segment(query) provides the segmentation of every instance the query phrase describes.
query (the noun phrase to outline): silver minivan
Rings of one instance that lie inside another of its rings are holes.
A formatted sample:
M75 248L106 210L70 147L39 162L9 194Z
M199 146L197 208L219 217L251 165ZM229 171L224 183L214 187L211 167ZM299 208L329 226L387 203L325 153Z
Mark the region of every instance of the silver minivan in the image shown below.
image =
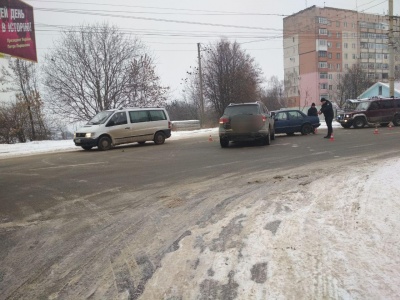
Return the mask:
M158 145L164 143L166 138L171 137L171 124L169 116L165 108L148 107L146 108L131 108L113 109L100 112L96 115L85 125L77 130L74 134L74 142L76 146L79 146L86 150L96 147L100 150L108 150L117 145L137 142L142 145L147 141L152 141Z

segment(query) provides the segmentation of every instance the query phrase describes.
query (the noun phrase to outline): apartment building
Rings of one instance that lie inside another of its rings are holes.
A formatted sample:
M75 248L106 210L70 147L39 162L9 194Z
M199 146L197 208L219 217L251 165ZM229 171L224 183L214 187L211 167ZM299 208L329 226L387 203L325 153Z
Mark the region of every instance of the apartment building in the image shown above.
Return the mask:
M326 7L322 8L313 6L287 17L283 21L284 75L285 88L288 96L288 107L307 107L313 102L319 104L319 98L324 97L334 101L338 101L338 91L337 87L341 76L345 73L347 69L358 63L373 81L389 82L389 60L388 35L389 23L388 16L360 13L356 11ZM395 18L394 29L398 39L399 25L399 18ZM396 64L400 64L400 57L395 57Z

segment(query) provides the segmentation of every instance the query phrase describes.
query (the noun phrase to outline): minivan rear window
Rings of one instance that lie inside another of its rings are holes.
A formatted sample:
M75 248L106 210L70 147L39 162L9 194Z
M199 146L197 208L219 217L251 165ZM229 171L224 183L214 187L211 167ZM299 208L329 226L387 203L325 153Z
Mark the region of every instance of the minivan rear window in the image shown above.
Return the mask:
M129 114L131 123L149 122L149 118L148 111L130 111Z
M150 118L152 121L156 121L165 120L167 119L165 114L164 111L160 110L151 110L149 111L150 117Z

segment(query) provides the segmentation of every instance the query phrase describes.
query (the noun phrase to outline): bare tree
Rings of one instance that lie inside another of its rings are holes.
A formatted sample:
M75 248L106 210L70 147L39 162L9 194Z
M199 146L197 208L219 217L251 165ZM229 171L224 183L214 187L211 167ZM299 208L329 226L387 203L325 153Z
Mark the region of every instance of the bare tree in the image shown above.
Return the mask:
M283 81L280 81L277 76L273 76L268 80L267 81L267 88L262 90L262 95L261 99L268 108L270 110L277 110L281 108L286 107L286 102L284 90L284 86Z
M261 69L255 64L254 59L244 52L236 42L232 43L226 40L221 40L214 45L210 45L208 50L204 56L203 61L203 67L204 97L209 101L216 112L221 116L227 104L231 103L252 102L260 99L259 86L261 82Z
M138 106L155 106L160 104L164 104L167 98L166 97L169 88L161 86L159 82L160 78L156 75L153 60L147 53L132 61L129 70L129 80L127 84L127 92L128 102Z
M125 106L164 105L166 88L161 87L158 83L159 79L155 74L155 68L152 60L146 52L145 48L138 39L123 35L117 28L107 24L95 25L81 26L79 30L73 29L64 31L61 38L55 45L55 50L46 56L44 69L45 79L44 83L47 92L46 101L52 108L53 112L68 118L72 121L78 121L87 120L100 111Z
M337 94L338 104L341 108L347 99L355 99L363 92L373 84L373 81L369 80L366 72L362 70L361 66L358 64L356 64L343 75L341 76L337 86Z
M44 122L43 111L43 105L39 91L38 84L38 71L34 63L18 59L11 59L8 64L8 68L3 66L1 70L2 78L2 83L6 86L1 90L4 92L14 92L17 100L16 104L20 109L24 109L27 115L29 122L30 128L28 136L29 140L43 139L47 137L48 132Z

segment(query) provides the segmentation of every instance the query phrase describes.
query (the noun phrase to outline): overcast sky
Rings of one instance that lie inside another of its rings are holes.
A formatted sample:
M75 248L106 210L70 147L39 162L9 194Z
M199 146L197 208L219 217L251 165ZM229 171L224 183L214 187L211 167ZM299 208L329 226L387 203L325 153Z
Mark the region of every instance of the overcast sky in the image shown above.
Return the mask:
M157 71L161 78L162 84L170 86L174 96L178 97L182 88L181 82L185 77L186 72L197 65L197 42L206 45L224 37L232 41L236 40L256 61L261 67L266 78L276 75L279 79L283 79L282 25L284 16L290 15L313 5L321 7L327 6L355 10L368 13L387 14L388 10L388 1L376 0L306 0L249 0L245 1L225 0L112 0L77 0L73 1L61 0L24 0L34 8L34 13L39 66L44 58L44 54L53 47L53 40L59 39L59 30L65 26L76 26L106 21L117 26L125 32L136 35L150 48L157 63ZM394 15L400 15L400 5L398 0L394 0Z

